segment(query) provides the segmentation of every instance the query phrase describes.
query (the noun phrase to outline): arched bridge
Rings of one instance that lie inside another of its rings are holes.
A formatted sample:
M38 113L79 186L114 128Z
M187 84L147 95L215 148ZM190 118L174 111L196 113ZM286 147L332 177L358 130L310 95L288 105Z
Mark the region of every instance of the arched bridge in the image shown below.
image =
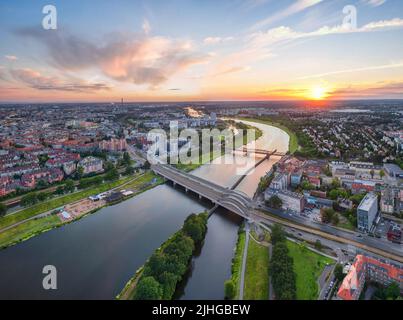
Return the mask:
M201 197L208 199L214 203L227 209L243 217L248 219L252 200L247 195L240 191L228 189L206 180L176 169L168 165L156 164L151 167L153 172L176 184L183 186L187 190L197 193Z
M267 157L274 156L284 156L287 154L283 152L279 152L276 150L271 151L260 149L255 149L244 147L243 146L242 151L245 153L250 154L248 153L257 154L266 155Z

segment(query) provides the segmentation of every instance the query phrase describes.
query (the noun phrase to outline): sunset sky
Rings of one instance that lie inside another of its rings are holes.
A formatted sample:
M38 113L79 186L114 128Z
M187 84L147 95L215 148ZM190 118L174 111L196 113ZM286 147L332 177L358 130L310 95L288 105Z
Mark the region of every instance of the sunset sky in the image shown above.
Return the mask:
M0 102L119 101L122 97L126 101L238 100L343 99L403 98L403 0L146 0L140 1L66 0L62 1L2 0L0 4ZM42 26L42 7L51 3L57 7L57 30L45 30ZM357 11L357 28L343 26L343 8L347 5L354 5Z

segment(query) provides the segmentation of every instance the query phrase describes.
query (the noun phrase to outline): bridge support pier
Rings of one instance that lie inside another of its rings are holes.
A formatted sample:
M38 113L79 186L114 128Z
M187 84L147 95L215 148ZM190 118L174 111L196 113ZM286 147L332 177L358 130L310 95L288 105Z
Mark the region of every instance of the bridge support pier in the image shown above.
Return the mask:
M203 197L199 194L199 200L202 200Z
M188 188L185 188L185 192L188 193L189 189L188 191Z

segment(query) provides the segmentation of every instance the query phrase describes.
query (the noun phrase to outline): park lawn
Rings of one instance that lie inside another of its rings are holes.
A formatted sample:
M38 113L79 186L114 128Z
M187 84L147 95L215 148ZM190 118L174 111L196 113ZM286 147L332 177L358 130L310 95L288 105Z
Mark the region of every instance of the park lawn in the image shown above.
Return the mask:
M269 251L267 247L260 245L251 238L249 240L247 259L245 275L244 300L267 300L269 297Z
M239 118L242 120L270 125L278 128L284 131L288 134L290 138L289 143L289 150L290 154L293 154L297 151L299 147L298 140L296 133L289 129L289 128L278 123L266 120L255 119L251 118L252 119L246 118Z
M21 224L15 227L0 233L0 248L2 248L21 241L26 240L40 233L44 232L57 226L63 224L60 219L57 215L52 215L41 218L31 220Z
M148 171L142 175L132 181L119 188L119 190L128 189L134 189L136 190L140 188L145 184L150 183L154 178L158 179L156 181L158 184L163 182L163 178L154 174L152 171Z
M125 178L112 182L102 184L98 186L78 192L64 196L48 200L37 204L28 208L22 210L17 213L8 215L0 219L0 229L4 228L36 215L61 207L65 205L82 199L95 194L101 193L119 186L133 179L133 177L125 177Z
M316 253L301 245L287 240L287 246L289 250L289 255L293 258L294 264L294 270L296 274L297 300L317 300L319 292L317 280L321 274L325 266L334 262L332 259L326 257Z

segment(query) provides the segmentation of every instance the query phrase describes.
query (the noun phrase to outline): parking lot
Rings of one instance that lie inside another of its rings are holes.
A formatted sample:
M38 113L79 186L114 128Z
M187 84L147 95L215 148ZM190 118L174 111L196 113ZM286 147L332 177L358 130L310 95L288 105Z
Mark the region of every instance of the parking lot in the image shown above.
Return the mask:
M394 224L396 225L397 223L391 220L385 218L381 218L375 230L375 233L374 233L377 238L379 238L383 239L387 241L387 234L390 227ZM402 227L401 224L400 227Z

